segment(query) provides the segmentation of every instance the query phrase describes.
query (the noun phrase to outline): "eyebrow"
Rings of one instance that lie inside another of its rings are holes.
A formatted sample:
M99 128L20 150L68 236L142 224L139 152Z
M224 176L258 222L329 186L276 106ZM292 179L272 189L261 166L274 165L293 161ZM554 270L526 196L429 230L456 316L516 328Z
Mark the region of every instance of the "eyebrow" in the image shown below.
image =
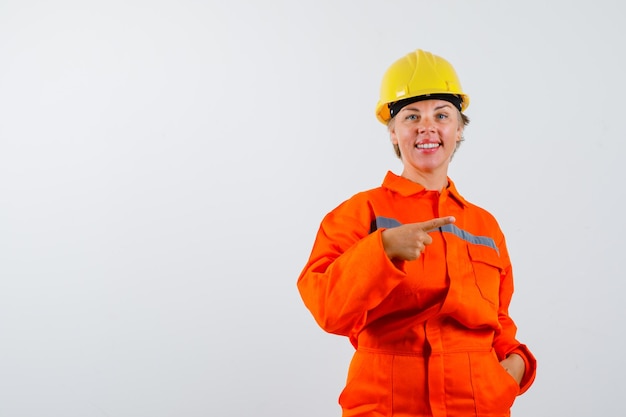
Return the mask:
M449 103L445 103L434 108L434 110L439 110L443 108L451 107L453 106ZM401 109L402 110L412 110L418 112L420 112L420 110L414 107L411 107L411 104L410 104Z

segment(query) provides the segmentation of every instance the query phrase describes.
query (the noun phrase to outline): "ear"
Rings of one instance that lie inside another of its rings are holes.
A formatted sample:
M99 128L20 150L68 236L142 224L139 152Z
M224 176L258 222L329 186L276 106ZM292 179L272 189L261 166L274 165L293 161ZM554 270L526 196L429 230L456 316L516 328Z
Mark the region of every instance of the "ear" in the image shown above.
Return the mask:
M395 128L394 126L390 126L389 131L390 136L390 140L393 145L398 145L398 141L397 136L395 132Z
M456 141L457 143L462 141L463 138L464 126L461 125L457 130L456 135Z

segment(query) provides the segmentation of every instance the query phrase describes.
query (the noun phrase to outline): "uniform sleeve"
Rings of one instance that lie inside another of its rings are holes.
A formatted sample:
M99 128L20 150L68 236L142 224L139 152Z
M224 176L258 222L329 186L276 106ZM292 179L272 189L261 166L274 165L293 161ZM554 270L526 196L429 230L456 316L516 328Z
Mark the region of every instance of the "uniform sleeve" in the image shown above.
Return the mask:
M327 332L348 336L354 344L356 335L366 324L368 311L380 304L388 295L406 276L402 263L395 264L389 260L383 248L381 235L383 228L370 233L370 226L373 216L366 201L353 197L325 216L320 226L308 261L298 278L297 286L305 305L309 309L319 326Z
M520 355L524 361L525 365L525 373L520 384L520 395L528 390L534 381L536 374L537 361L526 345L521 344L516 338L517 328L513 320L509 314L509 308L514 290L513 275L510 260L504 239L503 237L499 247L501 257L504 261L504 268L502 272L500 290L500 303L498 313L500 328L496 333L494 341L494 348L500 361L513 353Z

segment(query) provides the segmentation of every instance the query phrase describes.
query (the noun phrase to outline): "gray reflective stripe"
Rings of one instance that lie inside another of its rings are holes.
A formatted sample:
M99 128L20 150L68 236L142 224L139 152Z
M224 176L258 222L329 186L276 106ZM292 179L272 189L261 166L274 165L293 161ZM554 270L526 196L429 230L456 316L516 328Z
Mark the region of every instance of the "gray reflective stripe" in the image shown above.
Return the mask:
M391 228L401 226L401 223L395 219L383 217L378 216L375 220L375 226L376 226L374 230L376 230L380 228Z
M441 227L440 230L443 232L451 233L460 238L470 243L489 247L495 250L499 253L499 249L492 238L484 236L476 236L466 231L459 228L453 224L449 224ZM391 228L403 225L395 219L378 216L372 224L372 232L380 228Z
M453 224L449 224L441 227L440 229L444 232L451 233L468 242L474 244L482 245L487 246L495 250L499 253L499 251L493 239L489 237L483 236L476 236L466 231L459 228Z

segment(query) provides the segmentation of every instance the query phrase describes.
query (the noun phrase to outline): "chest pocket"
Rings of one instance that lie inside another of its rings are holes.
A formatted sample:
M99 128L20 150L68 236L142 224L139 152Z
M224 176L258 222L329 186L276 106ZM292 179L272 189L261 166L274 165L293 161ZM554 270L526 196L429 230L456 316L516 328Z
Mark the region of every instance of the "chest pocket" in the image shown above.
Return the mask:
M497 251L490 247L476 244L468 244L468 250L470 259L472 265L475 283L483 299L497 307L499 304L499 294L501 274L503 268L502 263Z

